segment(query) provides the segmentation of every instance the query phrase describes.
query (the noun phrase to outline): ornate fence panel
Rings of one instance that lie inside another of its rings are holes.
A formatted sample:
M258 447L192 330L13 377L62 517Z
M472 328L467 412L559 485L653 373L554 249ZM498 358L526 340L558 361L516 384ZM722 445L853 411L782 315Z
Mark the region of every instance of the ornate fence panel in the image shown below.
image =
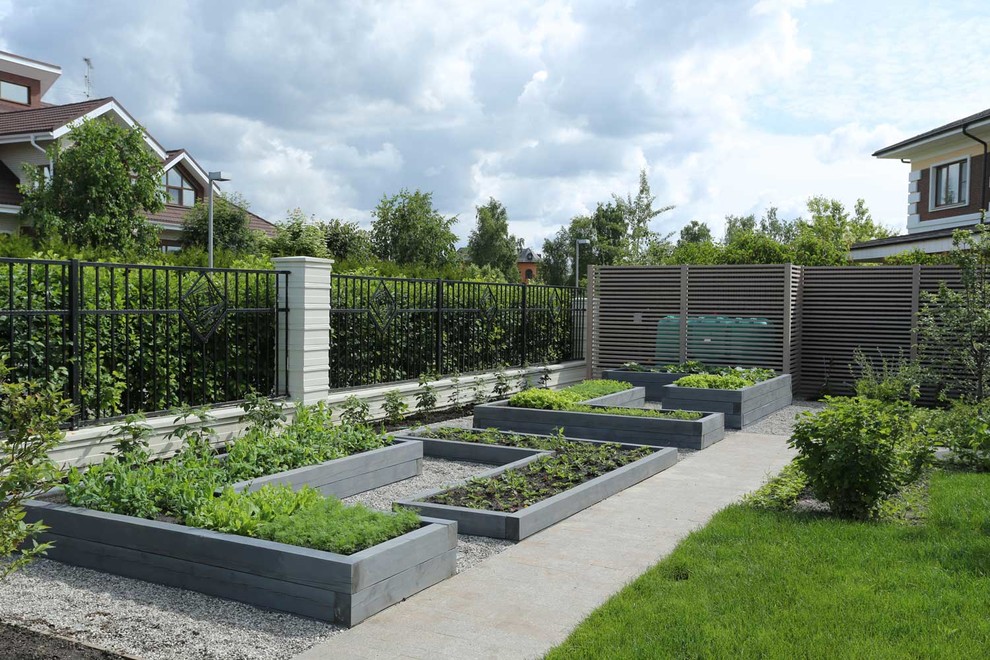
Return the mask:
M474 372L498 367L582 359L584 299L580 288L423 279L333 275L331 296L330 387L341 388L414 379L424 373L450 374Z
M278 347L279 325L286 323L288 309L279 306L279 292L286 286L287 272L267 270L207 269L89 262L0 259L0 281L6 284L0 295L0 352L15 378L36 378L60 383L77 408L74 425L104 421L135 412L153 413L187 405L212 405L242 400L250 391L280 396L278 373L286 368L285 350Z

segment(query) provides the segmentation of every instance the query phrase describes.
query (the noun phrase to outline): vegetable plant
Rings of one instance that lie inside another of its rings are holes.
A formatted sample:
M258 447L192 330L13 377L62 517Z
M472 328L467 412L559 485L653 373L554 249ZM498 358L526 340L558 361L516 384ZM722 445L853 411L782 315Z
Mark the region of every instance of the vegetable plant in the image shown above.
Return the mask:
M355 395L350 395L340 404L340 415L341 421L345 424L365 425L368 421L370 416L370 408L366 401Z
M385 393L383 407L387 422L391 424L399 424L404 418L405 414L408 410L409 406L399 390L391 390Z
M417 409L424 414L431 414L436 408L438 399L436 389L431 383L433 379L432 374L425 373L420 376L418 383L420 387L416 394L417 405Z

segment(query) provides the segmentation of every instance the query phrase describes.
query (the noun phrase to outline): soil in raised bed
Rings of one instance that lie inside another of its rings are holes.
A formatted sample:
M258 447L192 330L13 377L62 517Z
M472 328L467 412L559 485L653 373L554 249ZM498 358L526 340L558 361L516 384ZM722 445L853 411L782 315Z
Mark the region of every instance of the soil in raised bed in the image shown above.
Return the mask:
M508 470L492 477L477 478L428 498L427 502L484 510L513 513L650 455L658 449L645 447L630 449L611 443L592 445L561 440L554 446L556 454L543 456L524 466Z
M19 626L0 622L0 656L5 660L120 660L128 657L102 649L64 638L43 633Z

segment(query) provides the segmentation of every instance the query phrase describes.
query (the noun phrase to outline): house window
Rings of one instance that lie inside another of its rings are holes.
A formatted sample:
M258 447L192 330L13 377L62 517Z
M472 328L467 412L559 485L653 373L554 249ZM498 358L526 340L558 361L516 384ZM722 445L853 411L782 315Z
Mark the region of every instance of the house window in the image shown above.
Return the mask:
M534 273L532 269L528 267L525 271L525 279L528 281L534 279Z
M934 208L966 204L968 195L968 160L961 160L934 167L933 183L934 187Z
M29 90L27 86L5 81L0 81L0 99L11 102L28 105L30 97Z
M177 170L173 169L163 175L163 181L168 199L168 203L190 207L194 206L196 199L195 190L190 182L183 177Z

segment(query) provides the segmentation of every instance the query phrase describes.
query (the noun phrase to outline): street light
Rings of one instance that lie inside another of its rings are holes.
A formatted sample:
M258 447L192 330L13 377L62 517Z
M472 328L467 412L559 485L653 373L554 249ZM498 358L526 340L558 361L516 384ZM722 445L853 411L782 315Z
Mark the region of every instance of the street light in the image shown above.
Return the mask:
M579 238L575 240L575 287L579 286L579 264L580 246L589 244L591 240Z
M208 206L208 268L214 268L214 233L213 228L214 190L214 182L218 182L229 181L230 179L224 172L220 171L208 172L208 185L209 189Z

